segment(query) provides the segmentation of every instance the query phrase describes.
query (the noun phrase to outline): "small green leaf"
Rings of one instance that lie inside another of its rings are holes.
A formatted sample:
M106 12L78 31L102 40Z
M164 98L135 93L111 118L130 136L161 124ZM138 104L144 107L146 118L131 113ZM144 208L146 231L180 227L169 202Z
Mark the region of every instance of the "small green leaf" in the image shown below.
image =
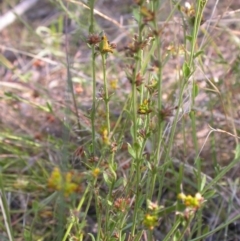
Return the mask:
M149 170L152 171L152 166L150 162L147 162L146 164Z
M116 169L117 168L112 165L109 165L109 169L114 178L115 181L117 179L117 175L115 171Z
M140 16L139 9L135 8L133 11L133 15L134 19L138 22L140 21Z
M125 178L121 177L114 183L114 188L117 188L123 185L124 179Z
M186 39L190 42L192 42L192 36L188 35L186 35Z
M8 97L13 97L13 93L9 91L10 92L4 92L4 95Z
M126 237L126 233L123 233L122 236L122 240L128 240L124 237Z
M50 113L53 113L53 110L50 102L46 101L48 102L46 104L48 109Z
M180 240L181 234L180 230L176 230L176 231L173 237L173 241L177 241Z
M185 62L183 65L182 72L183 70L183 75L186 79L187 78L190 76L191 72L189 67L187 63Z
M142 142L138 140L138 142L134 143L133 147L135 151L139 151L141 149L141 145L139 145L143 143ZM135 156L136 156L136 155L135 154Z
M194 110L191 110L189 113L189 117L190 117L192 121L193 118L195 113Z
M240 146L239 143L236 147L235 152L235 159L239 158L240 156Z
M35 213L37 213L39 210L39 203L38 202L33 200L32 206Z
M195 83L193 83L193 90L192 88L193 92L192 94L194 99L195 97L196 99L197 94L198 96L199 90L198 85Z
M32 236L30 230L29 231L26 227L24 230L24 235L23 233L24 237L24 240L28 241L32 240Z
M129 143L128 144L128 151L131 156L135 159L136 157L136 152L135 151Z
M109 177L106 172L103 172L103 176L104 180L108 186L111 186L112 183L111 182L109 178Z
M209 226L205 226L203 229L202 233L204 234L208 234L210 230L210 227Z

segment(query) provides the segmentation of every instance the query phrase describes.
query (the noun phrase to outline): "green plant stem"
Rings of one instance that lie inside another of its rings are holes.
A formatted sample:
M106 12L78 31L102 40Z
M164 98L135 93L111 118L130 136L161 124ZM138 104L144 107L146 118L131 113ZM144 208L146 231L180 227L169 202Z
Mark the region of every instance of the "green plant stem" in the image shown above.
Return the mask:
M189 227L194 217L194 215L192 215L186 222L183 229L181 230L181 234L178 238L178 241L184 240L183 239L185 234L190 227Z
M89 33L92 34L94 33L94 10L95 0L89 0L91 1L87 1L89 2L90 12L90 20Z
M127 239L125 239L126 235L125 228L127 227L127 223L128 213L126 210L126 213L122 213L121 215L122 217L120 218L119 231L119 241L123 241Z
M109 101L108 86L106 76L106 55L105 53L101 55L102 57L102 63L103 73L104 89L104 98L106 109L106 124L108 133L108 137L110 134L110 130L111 132L110 125L110 114Z
M195 68L194 65L194 56L196 49L197 41L197 37L199 30L203 12L204 6L206 3L206 1L203 5L204 0L198 0L197 3L197 8L192 35L191 48L190 57L188 63L189 68L193 70ZM198 155L199 150L198 146L197 137L196 124L196 120L195 111L193 111L194 106L195 102L195 94L192 97L191 109L192 109L190 114L191 114L192 135L196 155ZM198 189L200 189L201 185L201 162L200 158L195 159L197 166L197 177ZM198 228L197 235L197 236L201 236L202 232L201 230L202 226L202 214L200 211L197 215ZM192 93L195 93L195 83L193 79Z
M111 227L111 221L110 217L111 211L112 206L108 203L113 201L112 200L112 199L114 187L117 177L116 172L116 164L114 162L115 153L113 152L112 151L109 163L109 172L111 173L112 177L112 182L110 187L108 191L108 194L106 198L106 206L107 206L105 214L105 234L109 233L109 227Z
M115 181L112 181L110 188L110 191L109 189L108 194L106 198L106 205L107 207L105 213L105 222L104 220L105 226L105 235L108 236L110 230L111 222L110 217L110 213L111 209L109 209L113 206L110 206L109 202L113 201L112 200L112 194L114 187Z
M4 188L2 176L2 172L0 170L0 208L1 208L4 221L6 230L8 235L8 237L10 241L14 241L14 237L12 227L10 216L9 208L7 202L6 196Z
M158 68L157 75L157 89L158 93L157 98L158 115L157 134L157 144L154 161L154 168L153 173L149 198L151 200L154 192L157 175L156 167L159 166L160 160L160 155L161 145L162 141L163 125L161 117L160 112L162 109L162 69L161 62L162 64L161 57L161 44L160 37L156 35L156 44L157 58L160 64ZM153 2L152 5L152 9L158 9L159 2ZM158 28L157 20L155 17L154 22L154 27L157 32Z
M92 76L93 80L92 87L93 87L92 92L93 90L92 96L92 103L91 118L91 122L92 140L92 153L94 157L95 155L96 145L95 138L96 134L95 125L96 107L96 74L95 57L95 48L96 47L92 46Z
M172 150L174 135L175 135L176 127L179 116L180 111L180 107L182 104L183 94L186 82L185 82L183 78L181 81L180 90L179 96L178 105L179 108L177 108L176 113L174 117L174 119L171 129L170 137L169 138L168 145L166 153L166 161L170 160L171 148Z
M152 199L154 191L158 173L156 167L159 166L160 162L161 156L160 157L161 151L163 130L165 125L163 121L161 119L160 113L159 113L162 109L162 71L164 64L162 61L161 54L161 43L160 36L156 36L154 49L156 49L157 53L157 60L159 61L160 65L158 69L157 76L158 84L157 82L158 97L157 101L158 113L158 121L157 128L156 143L157 143L155 155L153 164L154 166L153 174L151 180L150 184L151 183L149 195L149 199ZM172 135L170 139L172 139L169 143L168 154L170 154L170 151L173 141L174 134L175 132L177 120L176 121L174 130L172 130ZM160 1L152 1L152 10L154 10L159 9L160 3ZM180 1L178 3L177 2L165 22L167 23L171 18L178 5ZM161 175L159 182L160 185L159 190L159 194L157 195L161 196L161 192L162 188L164 175ZM156 17L154 20L154 27L157 32L158 32L158 25ZM167 167L166 165L165 170ZM168 158L165 159L168 160Z
M132 86L132 111L133 127L133 144L135 145L137 142L137 93L136 84L135 82L137 73L136 69L135 69L133 77Z
M102 230L102 214L100 210L99 197L95 192L95 205L96 211L97 223L98 227L97 232L97 236L96 240L99 241L101 240Z
M163 241L167 241L171 240L170 237L173 236L176 231L177 231L178 227L181 223L181 221L179 217L175 222L174 224L167 234L163 240Z
M96 145L95 138L96 134L95 125L96 105L96 71L95 56L96 58L95 51L95 47L93 44L92 49L92 64L91 62L92 68L92 77L93 81L92 85L92 104L91 117L91 121L92 139L92 153L94 157L95 155ZM94 33L94 10L95 0L91 0L90 2L89 0L90 14L90 20L89 33L92 34Z
M133 130L133 146L135 150L136 156L134 161L131 166L130 174L130 178L134 176L134 173L136 173L133 183L132 187L136 190L135 202L133 214L133 223L131 231L131 235L134 236L138 219L139 201L140 197L140 193L139 188L141 176L141 160L139 157L139 144L137 140L137 127L138 123L137 118L137 91L136 80L137 74L140 68L141 68L142 58L142 50L140 49L137 53L135 57L135 65L132 80L132 108ZM142 40L142 25L141 27L142 20L141 13L140 15L138 24L139 28L138 37L138 41L141 42ZM140 6L139 8L139 14L140 12ZM142 90L141 92L141 97L142 95Z
M214 229L200 236L198 236L195 238L191 239L191 241L197 241L204 240L204 238L208 237L217 232L220 230L221 230L226 227L230 224L235 222L236 221L240 219L240 214L235 215L237 216L233 216L235 217L231 219L218 226Z
M119 116L118 119L115 124L112 130L112 134L114 135L121 124L122 127L122 125L124 120L122 119L124 119L123 114L125 112L127 112L127 107L129 104L131 98L129 96L125 103ZM119 134L118 140L116 141L118 144L123 136L123 132L120 136ZM124 129L126 128L121 128Z

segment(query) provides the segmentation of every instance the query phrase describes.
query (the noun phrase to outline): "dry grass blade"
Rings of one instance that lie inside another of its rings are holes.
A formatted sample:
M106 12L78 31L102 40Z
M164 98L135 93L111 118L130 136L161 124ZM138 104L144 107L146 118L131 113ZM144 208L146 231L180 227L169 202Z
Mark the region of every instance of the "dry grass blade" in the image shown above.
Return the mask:
M4 15L0 17L0 32L4 29L9 25L13 23L18 17L23 15L23 14L34 6L38 1L39 0L26 0L20 3L10 11L5 14Z

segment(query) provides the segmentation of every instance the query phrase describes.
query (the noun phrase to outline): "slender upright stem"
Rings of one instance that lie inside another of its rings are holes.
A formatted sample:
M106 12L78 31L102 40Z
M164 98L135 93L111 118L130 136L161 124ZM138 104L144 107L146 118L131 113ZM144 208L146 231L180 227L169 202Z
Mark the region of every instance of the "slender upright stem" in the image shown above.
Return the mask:
M157 100L158 112L160 112L162 108L162 75L161 56L161 41L159 36L156 36L156 42L157 58L160 63L160 66L158 66L157 79L157 86L158 96ZM160 113L158 113L157 137L156 158L154 158L154 167L157 167L160 161L160 152L162 140L163 124L162 122ZM152 198L155 187L155 184L157 175L156 170L154 173L153 171L152 183L149 195L150 200ZM153 2L152 5L152 9L158 9L159 2ZM158 27L157 20L155 17L154 22L154 26L157 33Z
M95 55L95 47L96 46L92 45L92 64L91 62L92 68L92 77L93 81L92 86L93 84L92 95L92 101L91 120L92 138L92 155L95 156L95 148L96 150L95 144L96 146L95 137L95 123L96 105L96 80ZM94 8L95 0L91 0L90 2L89 0L90 14L90 20L89 33L92 34L94 33Z
M93 81L92 86L93 84L92 95L92 104L91 117L91 121L92 139L92 153L94 157L95 155L96 144L95 139L95 124L96 106L96 81L95 58L95 48L96 47L92 46L92 75Z
M106 76L106 54L104 54L106 53L102 54L102 63L103 73L104 89L104 98L106 109L106 122L108 135L109 135L111 130L110 127L110 114L109 101L108 86Z

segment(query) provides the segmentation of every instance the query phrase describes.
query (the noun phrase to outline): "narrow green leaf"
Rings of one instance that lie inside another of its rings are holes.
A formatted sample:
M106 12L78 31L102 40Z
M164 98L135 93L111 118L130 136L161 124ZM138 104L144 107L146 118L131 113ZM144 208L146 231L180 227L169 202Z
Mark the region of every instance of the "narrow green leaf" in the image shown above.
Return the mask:
M14 67L10 61L3 55L0 53L0 65L1 65L5 67L10 70L12 70Z
M143 233L143 231L139 231L141 232L138 232L134 239L134 241L140 241Z
M199 56L205 52L201 50L199 51L198 52L194 54L194 59L198 57Z
M202 175L202 177L200 189L199 191L201 192L204 188L206 183L206 175Z
M92 241L95 241L95 238L93 234L89 233L88 234L91 238Z
M208 190L204 195L204 197L206 200L210 199L215 195L216 191L217 190L211 189L213 190Z

